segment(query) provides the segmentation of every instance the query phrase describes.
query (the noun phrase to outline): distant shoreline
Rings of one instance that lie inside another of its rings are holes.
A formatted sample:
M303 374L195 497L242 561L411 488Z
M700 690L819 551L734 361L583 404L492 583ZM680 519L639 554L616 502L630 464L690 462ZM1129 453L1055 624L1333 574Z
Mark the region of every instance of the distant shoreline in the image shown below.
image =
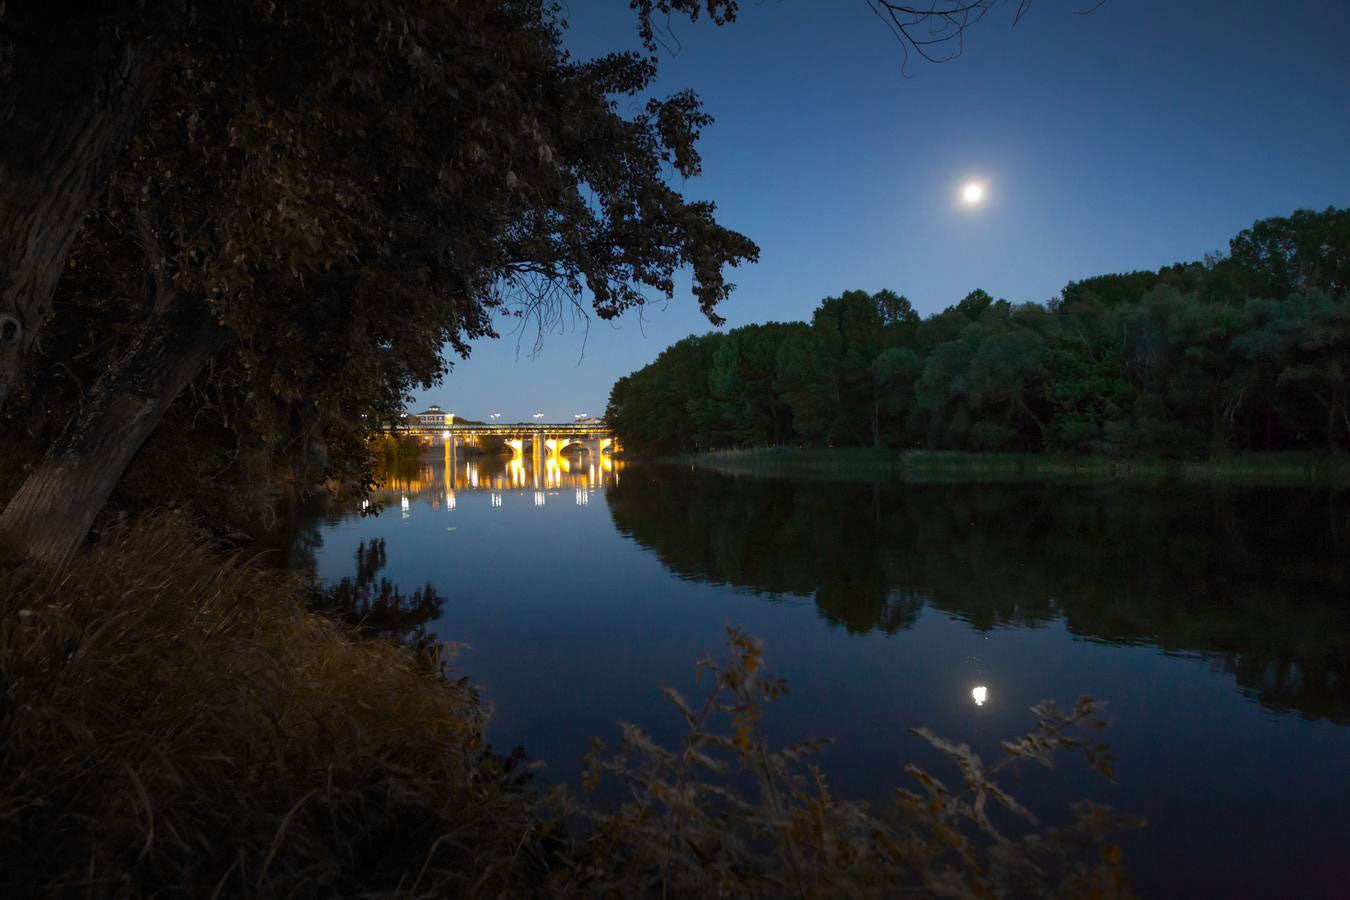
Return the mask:
M1300 452L1252 453L1200 460L1122 459L1098 456L900 450L876 450L869 448L806 448L772 447L717 451L665 459L661 461L686 464L726 474L760 477L792 477L837 481L867 481L884 480L923 483L942 482L961 483L1051 481L1170 481L1261 486L1350 485L1350 456Z

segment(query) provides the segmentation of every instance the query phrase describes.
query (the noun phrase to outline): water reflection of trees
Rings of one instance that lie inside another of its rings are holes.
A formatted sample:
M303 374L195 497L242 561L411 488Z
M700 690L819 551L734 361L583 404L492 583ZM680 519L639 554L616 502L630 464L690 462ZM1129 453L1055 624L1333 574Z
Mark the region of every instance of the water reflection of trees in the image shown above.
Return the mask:
M1176 486L912 485L903 488L735 479L698 471L663 468L631 470L607 495L617 529L654 551L681 578L729 584L769 594L812 596L822 616L854 632L907 629L926 603L984 629L1005 625L1036 626L1061 617L1073 634L1113 643L1144 643L1205 656L1268 707L1350 723L1350 496L1328 490L1208 489Z

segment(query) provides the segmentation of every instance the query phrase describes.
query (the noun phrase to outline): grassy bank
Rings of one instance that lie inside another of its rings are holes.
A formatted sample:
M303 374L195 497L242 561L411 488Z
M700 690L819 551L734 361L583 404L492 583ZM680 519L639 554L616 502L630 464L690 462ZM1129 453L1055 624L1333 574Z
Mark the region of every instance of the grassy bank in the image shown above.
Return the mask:
M1099 457L1067 457L1044 454L1022 454L876 450L868 448L757 448L711 452L682 458L678 461L729 474L766 477L787 477L842 481L987 482L1144 480L1263 485L1329 484L1350 485L1350 457L1299 453L1250 454L1205 460L1127 460Z
M333 621L306 611L309 587L297 577L265 570L213 551L203 534L166 515L110 535L73 565L57 573L0 564L0 673L0 895L174 896L303 896L395 893L514 893L538 876L536 826L530 802L482 747L482 714L469 688L429 674L408 650L380 641L360 641Z

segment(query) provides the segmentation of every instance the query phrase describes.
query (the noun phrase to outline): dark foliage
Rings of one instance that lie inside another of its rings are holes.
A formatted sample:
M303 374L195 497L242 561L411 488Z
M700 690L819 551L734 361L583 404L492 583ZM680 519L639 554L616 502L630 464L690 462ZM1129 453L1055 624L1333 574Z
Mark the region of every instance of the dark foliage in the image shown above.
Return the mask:
M632 52L579 61L564 51L558 10L535 0L446 4L424 0L205 4L164 38L159 86L108 189L102 211L87 223L64 270L50 314L5 410L5 427L35 453L61 453L71 425L104 400L103 385L135 394L140 376L120 368L128 347L167 321L214 323L204 363L160 421L124 485L121 497L148 505L183 503L223 524L256 529L281 500L341 484L359 492L372 478L368 436L396 412L412 388L434 384L449 368L445 347L465 356L474 340L492 336L498 315L515 315L542 332L587 309L606 319L655 297L673 295L676 271L690 270L694 297L710 321L733 287L726 272L758 254L752 241L716 221L714 203L687 199L671 183L700 172L697 139L711 120L691 92L652 97L657 62ZM57 472L39 472L45 494L60 494ZM15 541L26 541L29 522L9 519ZM189 343L170 333L163 344L172 351Z

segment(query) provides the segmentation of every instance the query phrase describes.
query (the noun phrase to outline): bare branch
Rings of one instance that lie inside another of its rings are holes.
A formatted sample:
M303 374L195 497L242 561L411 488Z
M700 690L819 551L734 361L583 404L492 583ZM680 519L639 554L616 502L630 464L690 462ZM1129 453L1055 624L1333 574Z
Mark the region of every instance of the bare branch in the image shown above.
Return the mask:
M1004 0L930 0L926 3L913 4L891 0L865 0L873 12L886 25L901 44L903 52L902 68L907 66L911 49L927 62L940 63L950 61L963 53L965 32ZM1011 24L1016 27L1031 7L1033 0L1016 0ZM1095 5L1079 14L1094 12L1107 1L1100 0Z

